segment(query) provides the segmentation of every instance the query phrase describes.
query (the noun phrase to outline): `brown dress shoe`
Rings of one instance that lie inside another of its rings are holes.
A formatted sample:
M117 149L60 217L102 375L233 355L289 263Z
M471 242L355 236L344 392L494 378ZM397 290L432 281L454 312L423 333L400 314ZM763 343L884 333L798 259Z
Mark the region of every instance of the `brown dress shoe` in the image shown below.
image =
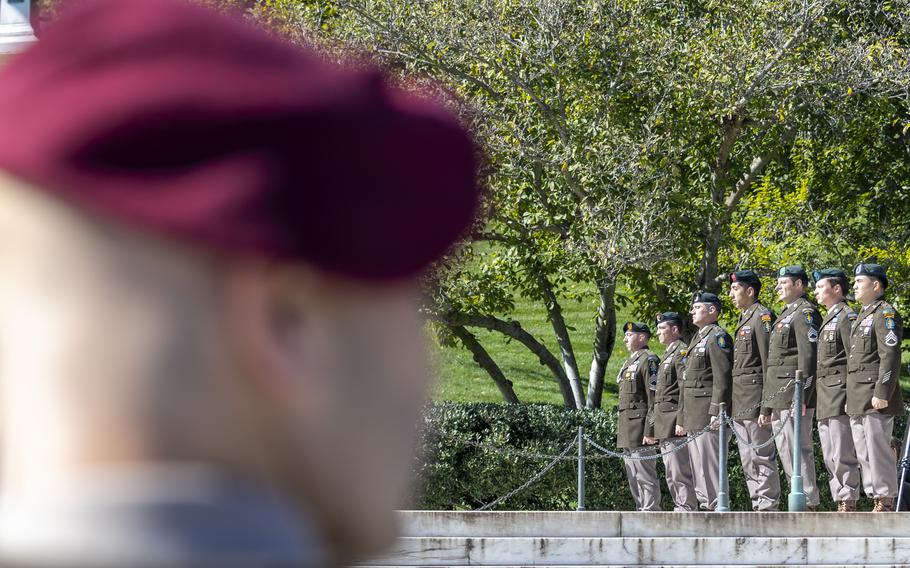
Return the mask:
M874 503L873 512L894 512L894 498L874 498Z
M857 511L857 502L854 500L845 500L837 502L837 512L853 512Z

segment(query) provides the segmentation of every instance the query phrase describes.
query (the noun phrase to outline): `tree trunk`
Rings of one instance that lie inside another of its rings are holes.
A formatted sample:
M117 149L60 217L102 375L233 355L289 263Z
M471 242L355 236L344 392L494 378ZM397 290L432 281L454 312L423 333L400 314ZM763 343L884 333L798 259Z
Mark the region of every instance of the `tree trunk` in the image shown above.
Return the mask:
M578 366L568 329L561 311L561 307L557 299L550 282L541 272L538 277L538 284L545 300L549 320L553 329L562 357L565 371L571 390L576 409L582 409L585 405Z
M616 333L615 286L615 281L602 280L597 283L600 299L594 337L594 350L589 375L586 407L592 409L601 407L606 368L615 345Z
M468 315L457 313L449 313L449 314L433 316L436 320L450 326L465 326L478 327L499 332L521 343L537 356L541 364L549 369L558 385L563 398L565 407L571 409L577 408L574 395L564 370L558 359L551 353L549 349L523 328L519 322L502 320L491 316Z
M492 358L486 350L479 342L475 336L463 326L450 326L452 333L461 340L462 344L472 353L474 361L487 372L496 385L507 404L518 404L519 400L513 389L513 383L507 379L501 369Z
M719 250L722 238L723 227L718 224L716 224L709 229L709 233L705 241L705 245L700 273L701 272L699 284L702 290L714 293L719 295L721 288L721 283L718 279L719 271Z

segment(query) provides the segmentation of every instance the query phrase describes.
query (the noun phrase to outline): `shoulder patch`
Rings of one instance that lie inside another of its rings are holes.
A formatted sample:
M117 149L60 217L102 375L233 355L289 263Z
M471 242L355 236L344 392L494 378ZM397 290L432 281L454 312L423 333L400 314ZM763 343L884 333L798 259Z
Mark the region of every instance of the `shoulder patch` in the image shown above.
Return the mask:
M894 317L896 313L893 307L889 306L885 306L882 311L883 316L888 317Z
M718 333L716 336L716 341L717 345L723 349L728 349L730 343L725 333Z
M658 359L654 356L649 357L648 365L649 373L653 375L657 373L658 365Z
M766 311L766 312L762 313L760 317L761 317L762 325L766 333L770 333L772 328L772 316L770 312Z
M806 321L809 325L813 324L813 310L810 308L803 308L802 312L805 316Z

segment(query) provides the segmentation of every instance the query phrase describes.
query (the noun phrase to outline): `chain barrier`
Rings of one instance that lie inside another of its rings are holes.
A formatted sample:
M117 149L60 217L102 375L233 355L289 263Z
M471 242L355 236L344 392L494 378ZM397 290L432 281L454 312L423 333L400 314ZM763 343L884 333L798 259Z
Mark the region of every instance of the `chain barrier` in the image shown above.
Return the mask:
M579 446L579 437L575 436L558 455L554 455L489 444L479 441L447 435L448 440L490 451L521 458L531 459L550 460L549 463L524 483L510 492L475 510L484 511L492 509L533 485L562 461L578 461L579 463L601 459L625 459L639 461L656 460L683 450L699 436L718 428L717 417L710 424L695 432L689 433L684 442L678 437L665 440L656 445L616 451L602 445L587 435L582 435L582 439L600 453L596 455L569 456L569 452ZM770 397L730 417L719 417L732 428L734 438L739 446L755 450L760 450L772 444L790 425L797 410L791 403L789 415L767 441L757 445L749 444L735 431L734 422L743 419L755 410L764 406L786 392L796 381L790 380ZM901 466L910 459L904 455ZM910 412L910 405L904 404L905 411ZM654 418L649 417L652 423Z
M535 483L566 457L569 452L576 447L577 440L573 440L570 444L566 446L564 450L542 469L523 484L515 489L491 502L475 510L476 511L484 511L489 510L507 500L518 493L526 489Z
M765 442L758 444L751 444L742 438L734 426L734 419L727 419L727 422L733 431L734 437L738 446L748 448L757 451L769 446L786 430L793 417L793 408L791 405L791 411L786 420L781 425L777 431L773 431L772 436Z

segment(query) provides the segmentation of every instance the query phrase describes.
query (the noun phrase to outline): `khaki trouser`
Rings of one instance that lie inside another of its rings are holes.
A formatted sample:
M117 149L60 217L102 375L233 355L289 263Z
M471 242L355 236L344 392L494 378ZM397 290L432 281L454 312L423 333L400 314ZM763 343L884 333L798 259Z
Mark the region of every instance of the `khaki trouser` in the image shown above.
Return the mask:
M716 508L719 489L719 453L721 446L719 439L719 432L715 430L710 430L695 438L689 445L690 455L694 477L696 492L701 508L711 510ZM723 451L727 451L729 443L729 431L727 431L723 445Z
M752 449L744 444L739 444L739 452L744 474L751 499L752 508L756 511L778 511L781 491L779 474L777 468L775 444L771 443L759 450ZM773 433L771 427L759 427L757 420L736 420L733 425L738 438L750 445L754 446L766 443L771 439Z
M664 441L664 453L683 444L683 447L676 451L662 456L665 467L667 485L674 504L674 511L696 511L698 507L694 484L694 478L689 449L685 444L687 437L675 437Z
M829 484L832 497L835 501L853 501L858 499L861 480L860 468L854 445L849 416L836 416L818 420L819 435L825 466L831 477Z
M656 459L642 460L624 459L625 467L630 489L638 511L660 511L660 487L656 465ZM631 452L633 456L644 455L655 455L652 450L642 452L643 448L637 448Z
M807 506L817 507L820 499L817 485L812 434L812 425L815 409L807 409L805 416L802 416L800 437L801 457L801 473ZM786 475L789 482L792 477L792 457L795 438L794 433L794 420L789 416L793 413L790 409L774 411L772 425L775 432L786 422L785 430L776 438L777 449Z
M873 412L860 416L851 416L850 421L853 441L862 476L864 489L870 498L896 498L898 493L897 465L890 445L893 429L893 416Z

